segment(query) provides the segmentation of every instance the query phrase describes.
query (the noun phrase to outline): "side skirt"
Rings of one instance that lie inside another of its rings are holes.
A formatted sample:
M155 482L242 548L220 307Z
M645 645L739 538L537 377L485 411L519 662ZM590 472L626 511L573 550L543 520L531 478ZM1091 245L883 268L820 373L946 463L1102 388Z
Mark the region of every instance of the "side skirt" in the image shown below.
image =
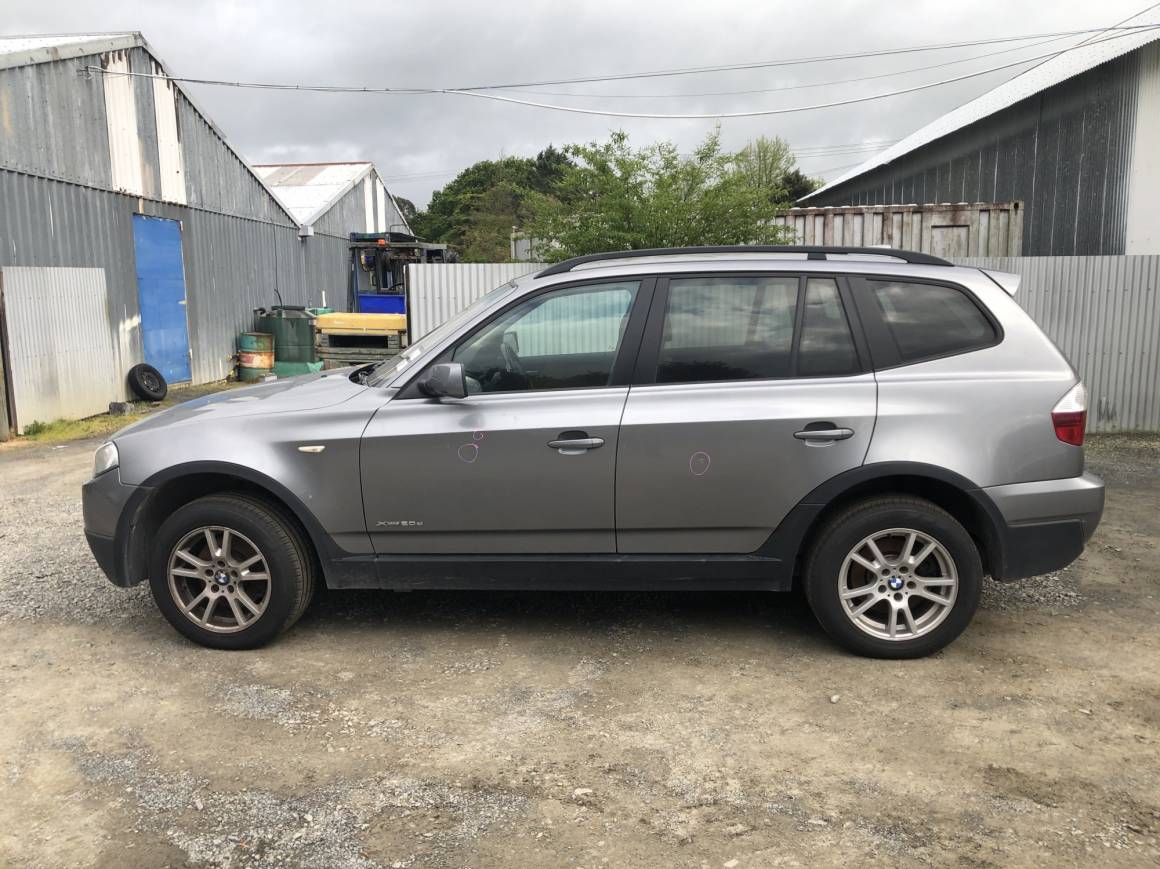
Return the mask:
M754 555L675 555L607 555L543 556L480 555L444 556L361 556L334 561L326 572L329 588L375 588L395 590L436 589L557 590L757 590L782 591L791 589L793 563L779 558Z

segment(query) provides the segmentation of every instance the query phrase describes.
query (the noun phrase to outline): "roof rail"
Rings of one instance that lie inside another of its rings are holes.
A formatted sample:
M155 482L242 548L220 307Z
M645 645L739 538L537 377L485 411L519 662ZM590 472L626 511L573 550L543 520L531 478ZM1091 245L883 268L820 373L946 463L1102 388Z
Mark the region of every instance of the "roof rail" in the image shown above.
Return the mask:
M950 261L924 253L883 247L805 246L783 245L715 245L614 251L580 256L556 263L538 273L536 277L545 277L568 272L580 265L607 260L673 255L737 253L769 253L806 254L809 260L824 260L829 255L864 255L896 258L911 264L954 266Z

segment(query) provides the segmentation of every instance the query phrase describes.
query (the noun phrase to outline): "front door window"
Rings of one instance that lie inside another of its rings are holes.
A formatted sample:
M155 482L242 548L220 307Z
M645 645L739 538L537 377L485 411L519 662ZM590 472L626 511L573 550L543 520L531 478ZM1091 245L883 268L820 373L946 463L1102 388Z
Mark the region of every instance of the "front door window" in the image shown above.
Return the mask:
M632 281L566 288L536 296L512 307L459 345L451 358L464 365L470 393L487 393L608 387L639 283Z

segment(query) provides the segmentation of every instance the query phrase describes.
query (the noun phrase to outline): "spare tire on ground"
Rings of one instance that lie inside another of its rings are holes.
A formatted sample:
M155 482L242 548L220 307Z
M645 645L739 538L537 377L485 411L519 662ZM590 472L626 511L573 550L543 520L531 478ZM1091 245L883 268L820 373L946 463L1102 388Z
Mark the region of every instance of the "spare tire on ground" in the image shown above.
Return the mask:
M131 391L144 400L153 401L160 401L164 399L167 393L167 384L161 373L154 367L145 363L141 363L132 367L128 373L128 381Z

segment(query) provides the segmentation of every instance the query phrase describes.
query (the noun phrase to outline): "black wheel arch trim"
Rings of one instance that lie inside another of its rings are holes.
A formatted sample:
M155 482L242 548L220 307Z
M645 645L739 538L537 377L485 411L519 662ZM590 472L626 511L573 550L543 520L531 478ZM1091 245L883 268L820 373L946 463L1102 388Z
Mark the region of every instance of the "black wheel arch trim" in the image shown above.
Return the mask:
M897 461L866 464L834 476L811 491L795 505L765 542L754 554L785 559L795 559L804 554L804 547L828 509L848 495L869 484L893 478L923 479L952 488L970 503L976 515L976 530L983 550L981 554L992 575L998 578L1003 578L1009 534L1008 526L994 502L976 483L961 475L938 466L917 462Z
M221 461L195 461L171 466L150 476L139 486L127 502L118 521L116 535L120 576L125 578L127 586L145 580L148 558L143 537L149 532L141 521L157 493L167 485L188 478L211 475L236 478L265 492L283 505L301 525L315 550L326 581L330 584L333 572L342 572L341 560L352 555L337 546L318 520L297 495L274 479L249 467Z

